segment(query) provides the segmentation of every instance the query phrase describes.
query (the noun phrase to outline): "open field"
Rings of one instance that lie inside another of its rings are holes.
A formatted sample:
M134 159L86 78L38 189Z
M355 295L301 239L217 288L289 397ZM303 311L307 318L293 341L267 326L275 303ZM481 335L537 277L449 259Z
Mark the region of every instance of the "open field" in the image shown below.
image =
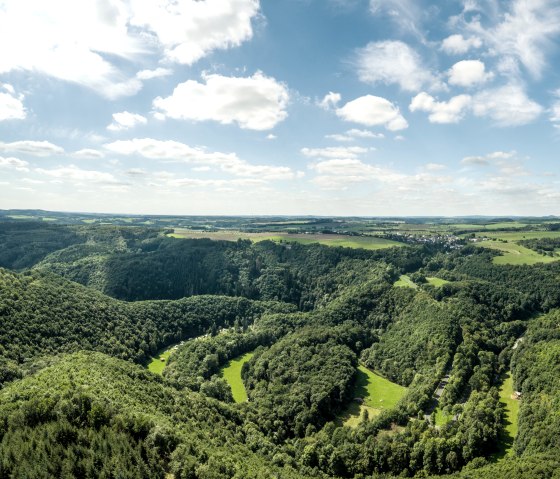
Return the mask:
M208 238L214 240L236 241L239 239L246 239L256 242L268 240L279 242L295 242L303 244L310 244L317 243L329 246L335 246L373 250L381 249L396 246L404 246L404 244L394 241L377 237L349 236L330 234L301 234L279 233L249 233L231 230L227 230L216 232L207 232L182 229L175 229L171 236L177 238Z
M364 403L360 404L353 400L339 419L343 424L354 428L360 421L364 410L367 410L370 418L380 414L382 410L394 408L399 400L403 397L407 390L406 388L390 381L363 366L359 366L353 396L355 398L362 398Z
M241 377L241 370L244 364L253 357L252 351L229 361L224 367L221 372L222 377L227 381L231 388L234 401L237 403L242 403L248 401L246 390Z
M428 282L428 283L436 287L439 287L445 284L449 283L449 281L440 278L434 277L428 277L426 278Z
M147 365L148 370L158 375L162 375L164 369L170 356L176 346L174 345L162 350L155 355Z
M410 278L408 275L401 275L397 281L394 284L395 287L409 287L415 289L419 288L418 287Z
M560 238L560 231L540 231L537 230L533 231L505 232L478 233L478 236L482 236L487 237L493 239L500 239L513 242L527 239L548 238Z
M510 371L505 376L502 384L500 388L500 402L505 406L504 415L504 423L505 427L502 435L500 439L499 450L497 457L499 460L512 453L512 449L513 443L518 431L518 418L520 403L519 399L513 399L514 390L513 387L513 379Z
M539 263L548 263L559 260L560 258L556 258L542 255L530 249L513 242L485 241L476 244L481 247L497 250L505 253L501 256L498 256L493 259L494 264L525 265L531 265Z

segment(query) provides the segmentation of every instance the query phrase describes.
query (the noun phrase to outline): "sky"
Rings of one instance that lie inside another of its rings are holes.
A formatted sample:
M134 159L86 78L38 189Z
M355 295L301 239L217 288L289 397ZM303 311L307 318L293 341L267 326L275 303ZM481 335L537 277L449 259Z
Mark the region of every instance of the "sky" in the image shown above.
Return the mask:
M445 216L472 215L560 215L560 0L449 0L438 2L419 0L82 0L0 0L0 209L33 209L109 213L195 215Z

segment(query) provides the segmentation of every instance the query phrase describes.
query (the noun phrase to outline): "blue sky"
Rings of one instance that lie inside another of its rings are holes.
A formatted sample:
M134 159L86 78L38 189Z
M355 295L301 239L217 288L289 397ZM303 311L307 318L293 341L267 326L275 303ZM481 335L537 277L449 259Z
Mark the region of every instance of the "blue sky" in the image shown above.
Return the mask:
M154 214L427 215L560 215L560 0L450 0L443 2L412 0L87 0L0 0L0 208L39 208L52 210Z

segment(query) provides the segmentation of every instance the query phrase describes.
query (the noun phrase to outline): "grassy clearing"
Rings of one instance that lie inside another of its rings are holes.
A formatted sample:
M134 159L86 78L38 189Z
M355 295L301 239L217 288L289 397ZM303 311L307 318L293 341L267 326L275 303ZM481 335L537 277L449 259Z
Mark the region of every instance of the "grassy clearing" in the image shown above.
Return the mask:
M484 241L480 243L475 243L479 246L500 251L504 253L502 256L498 256L493 259L493 264L512 265L531 265L539 263L548 263L559 260L556 258L542 255L532 250L513 242L509 242L505 243L497 241Z
M439 427L443 426L448 423L453 419L453 415L451 414L446 414L439 406L435 411L435 419L434 417L435 426Z
M394 284L395 287L409 287L415 289L419 288L418 287L410 278L409 276L405 275L401 275L399 279Z
M176 345L174 345L162 350L155 355L147 365L148 370L158 375L162 375L169 358L173 351Z
M513 453L512 450L514 440L518 432L518 417L520 404L519 400L513 398L514 391L512 374L509 372L504 376L500 391L500 402L505 406L504 417L504 430L500 438L499 445L499 451L496 458L499 460Z
M436 287L439 287L445 284L449 283L449 281L440 278L434 277L428 277L426 278L428 282L428 283Z
M377 416L384 410L394 408L407 391L406 388L390 381L363 366L359 366L353 394L354 398L363 398L363 404L352 401L339 419L339 422L351 427L356 427L359 423L364 410L367 410L370 418Z
M500 239L513 242L528 239L551 238L560 238L560 231L534 231L506 232L477 233L479 234L476 236L483 236L494 239Z
M242 403L248 401L246 390L241 377L241 370L243 365L253 357L254 353L250 352L229 361L222 370L221 373L222 377L227 381L231 388L234 401L237 403Z
M329 246L334 246L375 250L397 246L400 247L405 244L387 239L367 236L365 237L322 234L301 234L279 233L248 233L232 230L213 232L198 231L183 229L176 229L169 236L177 238L208 238L214 240L236 241L239 239L246 239L256 242L268 240L279 242L295 242L303 244L310 244L317 243Z

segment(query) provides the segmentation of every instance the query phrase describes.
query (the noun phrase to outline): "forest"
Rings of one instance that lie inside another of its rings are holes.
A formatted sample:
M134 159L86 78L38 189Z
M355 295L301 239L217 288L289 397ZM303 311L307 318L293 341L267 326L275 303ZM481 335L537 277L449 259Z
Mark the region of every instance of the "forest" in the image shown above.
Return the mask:
M171 237L168 228L94 223L26 221L0 221L0 478L156 478L169 479L284 478L353 479L404 477L512 478L560 478L560 261L525 265L493 264L498 251L480 247L465 239L422 241L420 237L401 246L370 250L281 241L187 239ZM359 367L403 391L397 400L389 402L389 391L359 389ZM224 371L230 361L248 354L237 379L248 400L236 403ZM501 400L506 375L512 375L518 419L508 424L508 405ZM544 236L519 242L542 255L558 251L558 240ZM165 364L160 375L146 369L153 360ZM366 404L378 394L375 408ZM398 281L405 274L411 282Z

